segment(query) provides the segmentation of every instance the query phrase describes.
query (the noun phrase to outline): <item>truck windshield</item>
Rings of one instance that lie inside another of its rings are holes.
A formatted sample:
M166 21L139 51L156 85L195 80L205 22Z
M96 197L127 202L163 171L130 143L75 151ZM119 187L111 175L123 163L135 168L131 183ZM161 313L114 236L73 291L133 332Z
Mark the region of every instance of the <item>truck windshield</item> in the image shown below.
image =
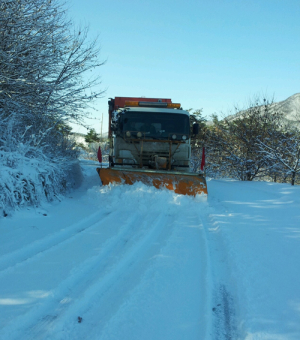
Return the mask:
M142 132L145 137L152 137L166 139L173 135L177 135L176 139L181 139L183 135L189 136L190 132L189 117L185 114L176 114L160 112L125 112L121 119L122 132L130 131L131 133L138 132Z

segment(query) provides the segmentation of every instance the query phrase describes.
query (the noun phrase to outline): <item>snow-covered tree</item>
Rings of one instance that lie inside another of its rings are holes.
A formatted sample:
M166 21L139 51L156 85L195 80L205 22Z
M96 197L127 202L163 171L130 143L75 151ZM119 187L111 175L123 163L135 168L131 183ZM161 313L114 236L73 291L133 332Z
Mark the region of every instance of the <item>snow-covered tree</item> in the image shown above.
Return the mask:
M272 128L268 130L268 136L264 138L258 137L257 144L262 154L270 166L270 172L273 172L275 176L279 177L285 181L289 178L293 186L295 184L296 176L300 174L300 131L296 128L290 126L280 127L274 124Z
M270 108L271 104L265 100L262 102L256 101L246 110L237 112L236 116L230 116L220 121L214 116L214 125L209 129L209 133L207 137L207 171L212 174L214 173L219 176L226 176L248 181L266 176L269 163L263 155L259 151L256 144L257 138L263 138L266 136L270 122Z
M68 138L70 130L68 123L76 121L80 123L86 115L86 109L92 105L93 100L101 96L102 92L98 87L100 82L95 70L103 64L98 58L99 51L96 40L87 42L88 28L75 29L73 24L67 18L67 14L63 6L56 0L0 0L0 172L0 203L3 211L27 202L39 202L42 197L52 199L65 190L71 162L76 159L77 151ZM89 70L97 76L88 78L86 75Z
M51 115L54 121L81 121L85 114L83 110L89 106L92 100L101 96L102 92L98 90L94 92L90 89L99 84L99 78L84 79L83 75L103 64L98 59L99 52L95 40L87 44L87 28L79 29L75 32L71 22L67 20L65 10L54 0L21 0L17 1L1 0L0 5L0 84L1 88L0 97L0 106L8 113L14 111L38 114Z

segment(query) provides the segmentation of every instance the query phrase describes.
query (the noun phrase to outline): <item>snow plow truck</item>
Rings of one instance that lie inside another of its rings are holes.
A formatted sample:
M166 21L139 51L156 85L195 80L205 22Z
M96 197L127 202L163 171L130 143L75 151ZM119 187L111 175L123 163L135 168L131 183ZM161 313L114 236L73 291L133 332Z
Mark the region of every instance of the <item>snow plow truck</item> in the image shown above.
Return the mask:
M111 183L132 184L139 181L157 188L164 187L177 193L188 195L207 194L207 187L205 178L203 174L190 172L191 142L191 136L199 132L199 124L194 124L191 129L189 112L182 109L180 104L172 103L171 99L122 97L116 97L108 101L110 151L108 168L96 168L103 185L107 185Z

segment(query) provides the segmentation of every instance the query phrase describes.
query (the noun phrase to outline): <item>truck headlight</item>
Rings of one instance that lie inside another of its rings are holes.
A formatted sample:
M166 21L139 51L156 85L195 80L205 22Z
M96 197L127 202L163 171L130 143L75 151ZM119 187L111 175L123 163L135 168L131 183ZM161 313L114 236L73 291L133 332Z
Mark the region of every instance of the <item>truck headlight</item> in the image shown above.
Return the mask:
M187 137L185 136L187 135L183 135L182 138L184 140L186 140Z
M173 138L175 140L177 136L175 135L177 134L173 134L172 136L172 140Z
M141 138L142 137L142 133L140 132L138 132L137 135L138 138Z
M127 137L130 137L131 136L131 132L129 131L127 131L126 134Z

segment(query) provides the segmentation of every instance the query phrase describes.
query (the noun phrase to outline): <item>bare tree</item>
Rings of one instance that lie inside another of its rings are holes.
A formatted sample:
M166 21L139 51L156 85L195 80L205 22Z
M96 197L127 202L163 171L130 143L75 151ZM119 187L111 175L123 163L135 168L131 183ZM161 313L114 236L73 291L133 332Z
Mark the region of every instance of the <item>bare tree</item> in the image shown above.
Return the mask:
M88 28L84 28L74 31L72 23L67 20L65 10L54 0L21 0L17 1L1 0L0 25L0 105L8 114L14 110L28 113L41 114L52 116L52 122L59 120L80 122L86 114L84 109L90 106L93 100L100 97L103 92L98 90L94 91L100 83L99 77L88 79L84 76L88 71L93 70L103 64L98 58L99 51L96 39L88 44L87 39Z
M227 117L220 121L214 116L214 125L209 131L209 135L207 138L208 149L207 172L215 173L221 176L226 176L241 179L239 180L251 181L258 178L262 178L267 175L270 168L270 159L266 159L259 150L257 146L257 138L264 139L270 127L270 121L274 120L274 115L270 111L272 104L266 100L260 101L257 100L247 109L243 111L237 110L236 115Z
M294 185L295 183L296 177L300 172L300 133L298 129L287 126L279 128L275 123L268 131L268 136L262 139L258 136L257 143L261 153L269 164L273 165L270 167L271 171L274 170L274 173L284 179L284 182L288 178L290 178L291 184Z
M0 180L0 201L3 209L6 204L13 206L28 202L37 202L41 196L33 193L41 193L49 199L56 197L66 188L67 174L71 161L76 158L77 151L67 137L69 131L68 122L82 122L87 113L86 109L104 93L99 89L100 79L96 71L103 63L99 58L98 39L88 42L88 28L75 29L73 23L67 19L67 14L63 6L56 0L0 0L0 165L3 179L6 175L7 181ZM32 166L32 177L29 181L23 173L24 163L27 168L27 177ZM88 78L87 73L95 74L95 77ZM35 166L40 163L40 168Z

